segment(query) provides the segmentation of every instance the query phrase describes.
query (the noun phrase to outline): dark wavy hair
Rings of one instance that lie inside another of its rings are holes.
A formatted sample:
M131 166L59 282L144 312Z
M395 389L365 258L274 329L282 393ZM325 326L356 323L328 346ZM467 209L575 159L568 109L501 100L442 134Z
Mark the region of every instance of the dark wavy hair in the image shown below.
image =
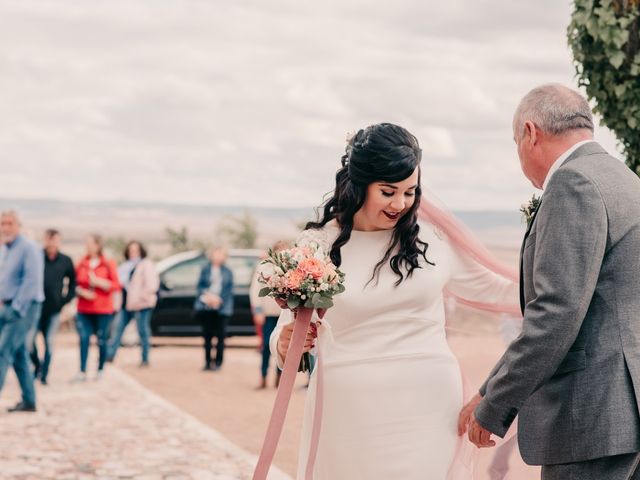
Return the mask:
M137 244L140 250L141 259L143 259L147 257L147 251L143 244L139 241L135 240L130 240L126 245L123 252L123 255L126 261L130 259L130 255L129 251L131 246L135 244Z
M418 184L413 205L398 221L388 248L383 258L376 264L370 282L375 279L377 284L381 267L388 261L392 270L399 278L394 285L399 286L404 279L412 276L414 270L421 267L419 258L432 265L425 256L429 245L418 238L420 228L417 222L417 214L421 197L420 173L421 150L415 136L402 127L388 123L380 123L358 131L348 143L345 154L342 158L342 166L336 174L336 186L331 196L317 209L318 221L307 223L305 229L316 229L324 227L331 219L336 219L341 230L333 244L330 253L331 260L337 266L341 265L341 248L349 241L353 228L353 219L356 212L364 205L368 186L376 182L397 183L408 178L418 169ZM391 256L398 246L398 252Z

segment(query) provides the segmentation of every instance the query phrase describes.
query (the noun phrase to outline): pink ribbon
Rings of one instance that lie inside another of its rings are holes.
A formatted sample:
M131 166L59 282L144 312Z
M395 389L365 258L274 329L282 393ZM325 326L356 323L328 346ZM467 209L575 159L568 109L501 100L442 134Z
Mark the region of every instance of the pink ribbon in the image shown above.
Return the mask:
M302 355L305 341L313 312L312 308L301 308L297 311L292 338L285 362L271 416L259 458L254 471L253 480L266 480L281 434L293 389L298 368ZM318 444L322 414L322 390L323 386L321 360L318 354L316 366L316 394L314 419L312 428L311 443L306 469L305 480L311 480Z

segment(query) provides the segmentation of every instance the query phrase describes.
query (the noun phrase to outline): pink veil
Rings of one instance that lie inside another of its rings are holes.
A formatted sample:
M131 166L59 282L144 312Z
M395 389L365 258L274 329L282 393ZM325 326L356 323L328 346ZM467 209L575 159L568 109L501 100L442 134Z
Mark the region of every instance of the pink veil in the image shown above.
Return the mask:
M501 262L485 246L476 235L448 210L431 191L423 192L418 215L420 219L432 224L444 233L453 247L463 255L472 259L487 269L515 283L519 283L519 273L515 265L511 267ZM478 450L464 435L459 441L458 450L447 480L479 480L487 478L494 480L510 478L508 469L499 472L493 471L490 477L483 476L483 472L478 471ZM443 293L448 305L459 304L471 309L497 314L507 317L521 319L522 315L519 304L498 304L473 301L459 297L446 289ZM506 466L517 437L517 427L515 423L504 438L493 437L497 445L487 453L496 457L507 456L499 461ZM466 367L461 361L461 371L463 379L464 397L465 403L476 393L479 386L478 378L472 386ZM519 459L523 466L523 461Z

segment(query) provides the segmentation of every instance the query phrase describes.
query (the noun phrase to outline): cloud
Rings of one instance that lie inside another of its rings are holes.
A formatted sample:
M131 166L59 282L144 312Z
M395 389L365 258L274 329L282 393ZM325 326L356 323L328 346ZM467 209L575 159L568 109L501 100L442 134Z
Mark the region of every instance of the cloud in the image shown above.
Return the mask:
M511 137L511 115L520 97L536 84L553 81L573 84L573 68L565 37L571 6L556 1L544 6L506 0L471 2L461 0L381 3L360 0L307 3L293 0L218 2L203 0L132 0L97 3L68 0L27 2L0 0L0 102L4 109L0 121L0 165L3 181L1 196L96 200L121 199L186 203L291 206L317 205L330 188L344 148L346 133L379 121L397 122L415 133L423 145L425 177L452 208L516 208L533 190L520 173ZM612 135L601 128L597 134L607 148L616 148Z

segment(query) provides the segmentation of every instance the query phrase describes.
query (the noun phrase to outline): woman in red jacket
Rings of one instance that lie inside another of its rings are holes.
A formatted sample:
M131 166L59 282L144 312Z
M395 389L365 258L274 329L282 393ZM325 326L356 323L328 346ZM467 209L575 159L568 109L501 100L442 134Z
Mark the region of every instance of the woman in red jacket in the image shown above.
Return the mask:
M109 327L114 314L114 301L113 294L120 290L116 263L112 260L105 258L102 251L103 247L100 235L91 234L87 239L86 244L87 254L80 262L76 269L76 278L77 284L76 291L78 299L77 310L77 327L80 339L80 371L76 377L75 381L86 381L86 368L91 335L96 335L99 347L99 362L96 380L102 377L104 365L107 358L107 345L109 333Z

